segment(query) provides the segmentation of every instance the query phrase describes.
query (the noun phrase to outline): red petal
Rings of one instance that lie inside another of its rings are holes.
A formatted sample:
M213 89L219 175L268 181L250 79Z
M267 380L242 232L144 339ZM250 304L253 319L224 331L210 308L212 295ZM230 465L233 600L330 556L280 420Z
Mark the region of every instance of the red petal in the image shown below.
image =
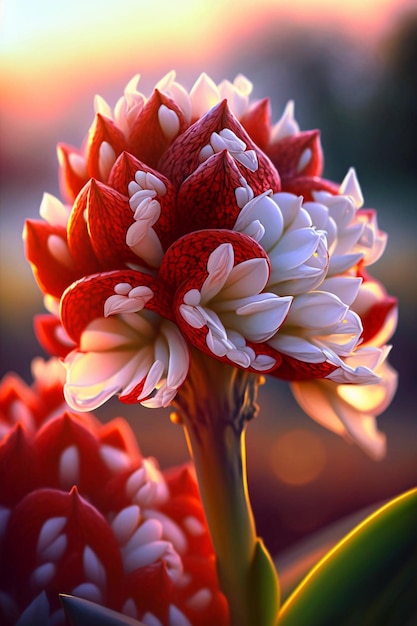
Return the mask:
M23 238L24 236L25 253L27 258L31 264L36 281L43 292L59 298L66 287L79 277L74 262L74 268L72 269L58 261L51 253L48 246L49 237L54 236L60 237L65 243L67 239L65 228L56 226L52 226L46 222L27 220L25 224Z
M163 304L158 295L158 284L152 276L133 270L122 270L89 276L73 284L63 295L61 302L61 318L63 326L71 338L78 343L81 334L88 324L93 320L104 316L104 304L108 297L114 294L114 287L119 283L130 283L133 287L141 285L150 287L155 295L147 304L146 307L163 315L170 314L169 303Z
M212 626L214 623L217 626L229 626L230 622L228 604L225 597L220 590L217 575L214 554L209 558L196 558L192 556L187 556L183 559L185 571L190 575L190 584L183 588L177 590L178 596L177 602L191 623L201 626ZM212 594L209 604L202 609L199 607L194 609L192 603L188 602L194 594L201 589L209 589Z
M0 474L2 478L0 482L0 505L6 507L10 507L17 503L20 499L39 485L39 473L34 451L33 442L26 429L22 423L17 423L15 427L2 440L0 444Z
M378 334L383 327L390 313L398 306L398 302L395 297L387 296L382 302L378 302L369 309L365 315L361 314L361 318L363 325L363 329L362 338L364 343L371 342L373 338Z
M305 176L320 176L323 170L323 155L320 142L320 134L318 130L301 132L291 136L285 137L268 146L266 152L278 170L281 178L287 178L300 175ZM306 150L311 151L311 156L306 165L299 168L300 159Z
M280 190L280 181L278 173L270 160L253 142L243 127L230 111L226 99L209 111L177 138L163 156L158 167L177 187L193 172L200 166L200 152L203 147L210 143L211 134L227 128L246 144L248 150L255 150L258 160L258 168L255 173L237 163L238 168L246 179L256 195L266 190L271 189L275 192Z
M63 197L71 204L88 179L87 173L85 176L81 176L76 172L74 171L69 158L71 154L84 158L80 151L77 150L70 146L63 144L58 144L58 156L60 164L60 187Z
M68 343L61 340L62 330L63 330L59 318L54 315L48 314L39 314L34 317L34 328L37 339L41 345L49 354L63 358L76 346L72 343Z
M259 148L265 152L269 142L271 123L270 125L271 116L270 101L268 97L255 103L249 109L240 120L243 126L253 141Z
M118 593L122 599L122 604L129 598L133 599L140 615L150 612L164 624L168 623L168 616L169 606L172 601L173 587L173 582L167 573L165 563L158 561L150 565L137 569L125 576L121 582Z
M138 258L126 244L126 233L130 225L134 222L133 213L130 208L128 197L119 193L106 185L92 179L89 183L87 205L88 209L88 224L87 228L90 238L91 245L94 253L101 265L102 270L117 269L123 267L125 262L139 262Z
M101 268L98 260L93 251L87 226L86 215L90 193L91 181L89 181L83 188L78 195L72 208L67 227L69 248L72 256L76 261L79 272L77 278L99 271Z
M241 186L241 173L237 167L235 161L225 149L224 151L214 155L200 165L181 185L178 192L177 204L179 217L179 224L182 234L202 229L215 228L232 229L234 224L241 209L237 204L235 194L235 189Z
M40 429L35 439L35 446L42 479L42 485L68 491L74 484L68 484L68 478L62 466L63 455L68 448L72 448L77 456L79 464L79 472L75 471L78 476L74 483L82 494L92 501L97 490L105 485L112 474L100 456L100 442L92 428L83 423L74 415L66 413L49 421Z
M153 227L159 238L164 249L168 247L177 237L176 228L176 224L178 220L176 209L176 191L170 180L156 170L150 167L129 153L123 152L115 163L110 173L108 184L116 190L123 194L128 195L128 186L130 182L134 181L136 172L143 171L154 175L163 182L167 189L166 194L157 198L161 206L161 214L159 220Z
M278 368L268 373L273 377L289 381L297 381L308 380L316 378L324 378L336 369L336 366L326 362L318 363L311 363L300 361L292 357L286 355L282 355L282 363Z
M31 388L27 386L25 382L16 374L8 372L0 382L0 417L12 428L19 416L17 407L21 406L25 412L32 413L36 410L38 400L37 396Z
M305 202L310 201L314 201L313 192L318 191L325 191L338 196L339 185L330 181L319 177L301 176L295 176L291 178L282 178L282 191L292 193L298 196L303 196Z
M8 553L4 566L6 570L13 573L16 593L21 601L36 595L39 591L30 584L30 578L34 569L39 565L37 551L39 534L45 522L51 518L58 517L68 518L62 532L67 538L67 546L65 552L56 563L57 569L53 578L49 584L42 587L47 591L52 608L59 608L58 592L69 593L78 585L86 581L83 560L84 549L87 545L97 556L103 565L106 573L106 585L110 594L122 576L122 567L120 553L113 533L107 522L95 508L78 495L76 487L68 493L46 488L35 491L24 498L16 507L10 517L6 537Z
M155 89L152 95L141 110L136 122L133 124L130 135L130 140L131 152L139 159L145 162L152 167L156 167L160 158L163 153L172 142L164 133L161 127L158 116L159 110L162 104L172 111L178 116L179 122L179 133L183 132L187 125L183 114L181 110L175 102L165 94L164 94Z
M234 231L224 230L200 230L186 235L176 241L168 250L165 255L160 268L158 277L170 288L175 290L186 282L185 291L192 288L200 288L208 275L207 268L207 262L211 253L223 243L231 243L234 250L234 265L252 258L264 258L269 262L267 254L255 240L248 236Z
M135 435L126 420L118 416L102 426L98 434L99 439L102 444L109 445L127 453L132 460L132 463L136 464L140 462L142 458Z
M100 148L103 142L109 143L114 152L116 157L122 152L127 149L127 143L123 133L112 120L106 117L101 114L97 114L90 130L87 153L87 168L89 177L93 177L105 181L107 177L100 165Z

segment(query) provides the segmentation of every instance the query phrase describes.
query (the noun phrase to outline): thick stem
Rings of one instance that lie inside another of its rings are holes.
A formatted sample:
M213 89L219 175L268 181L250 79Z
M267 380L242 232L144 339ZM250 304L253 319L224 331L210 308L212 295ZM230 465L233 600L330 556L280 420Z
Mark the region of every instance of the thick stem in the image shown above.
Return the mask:
M217 362L207 357L199 355L195 359L185 386L174 401L178 416L185 429L188 443L195 465L201 495L216 556L220 584L229 602L232 626L265 626L274 622L268 622L254 614L251 588L251 577L258 544L247 488L245 448L245 424L255 415L257 408L255 403L259 376Z

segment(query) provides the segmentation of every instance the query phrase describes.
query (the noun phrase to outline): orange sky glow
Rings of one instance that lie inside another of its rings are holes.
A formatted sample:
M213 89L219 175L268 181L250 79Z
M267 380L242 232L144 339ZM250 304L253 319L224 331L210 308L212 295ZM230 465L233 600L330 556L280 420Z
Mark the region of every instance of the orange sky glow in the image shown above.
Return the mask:
M231 54L238 58L239 49L249 50L254 38L272 24L278 37L292 24L307 24L316 29L338 28L351 34L372 39L387 27L394 15L408 4L407 0L351 0L348 4L325 0L293 0L290 4L283 0L231 0L224 2L213 0L119 0L115 1L97 0L64 2L60 0L3 0L0 16L0 63L2 67L0 82L0 114L7 119L29 123L35 119L42 121L58 116L92 88L94 92L116 77L126 81L137 72L162 75L176 67L181 81L184 73L195 79L202 70L210 71L221 66L222 59Z

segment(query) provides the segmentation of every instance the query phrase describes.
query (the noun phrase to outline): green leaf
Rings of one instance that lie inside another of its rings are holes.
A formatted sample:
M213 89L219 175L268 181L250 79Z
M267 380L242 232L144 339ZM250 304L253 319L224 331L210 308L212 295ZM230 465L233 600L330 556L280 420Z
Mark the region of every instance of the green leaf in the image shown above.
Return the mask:
M255 552L250 571L248 584L249 604L253 618L251 623L261 626L275 626L279 607L279 586L276 571L272 561L261 540L257 537Z
M82 598L77 597L65 594L60 594L60 599L66 616L71 626L145 626L143 623L117 612Z
M355 626L360 624L384 626L410 626L417 623L417 489L413 489L388 503L361 523L328 553L308 575L282 607L278 622L279 626Z

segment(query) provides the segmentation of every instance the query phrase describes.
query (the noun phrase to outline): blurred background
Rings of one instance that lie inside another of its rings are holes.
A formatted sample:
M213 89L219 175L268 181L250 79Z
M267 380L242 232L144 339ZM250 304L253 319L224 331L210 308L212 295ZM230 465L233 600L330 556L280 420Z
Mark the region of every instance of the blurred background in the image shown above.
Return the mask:
M171 69L177 69L177 79L189 88L203 70L217 82L243 72L254 84L254 98L271 97L274 120L278 119L288 99L295 99L296 117L302 129L321 128L326 178L341 181L351 164L356 168L367 206L378 208L379 226L390 234L386 255L371 270L400 301L400 318L390 362L400 373L399 389L392 405L379 420L380 429L388 434L388 454L382 462L371 461L362 452L312 422L299 409L285 384L270 380L260 389L260 416L248 427L248 464L250 489L258 530L273 553L282 555L298 542L346 516L392 497L416 484L417 468L416 318L417 314L416 266L417 130L417 11L412 2L397 0L352 0L347 4L324 0L257 0L256 4L248 0L119 0L115 1L3 0L0 16L0 115L1 119L0 272L1 375L12 369L30 383L30 360L41 353L32 329L32 315L43 310L42 299L23 254L21 232L25 218L36 218L44 190L59 196L55 147L58 140L79 147L93 118L93 96L99 92L113 107L129 79L136 73L142 74L140 89L148 96L155 82ZM188 459L181 428L168 422L168 413L122 406L114 402L102 412L104 419L122 413L130 418L144 454L157 456L163 467Z

